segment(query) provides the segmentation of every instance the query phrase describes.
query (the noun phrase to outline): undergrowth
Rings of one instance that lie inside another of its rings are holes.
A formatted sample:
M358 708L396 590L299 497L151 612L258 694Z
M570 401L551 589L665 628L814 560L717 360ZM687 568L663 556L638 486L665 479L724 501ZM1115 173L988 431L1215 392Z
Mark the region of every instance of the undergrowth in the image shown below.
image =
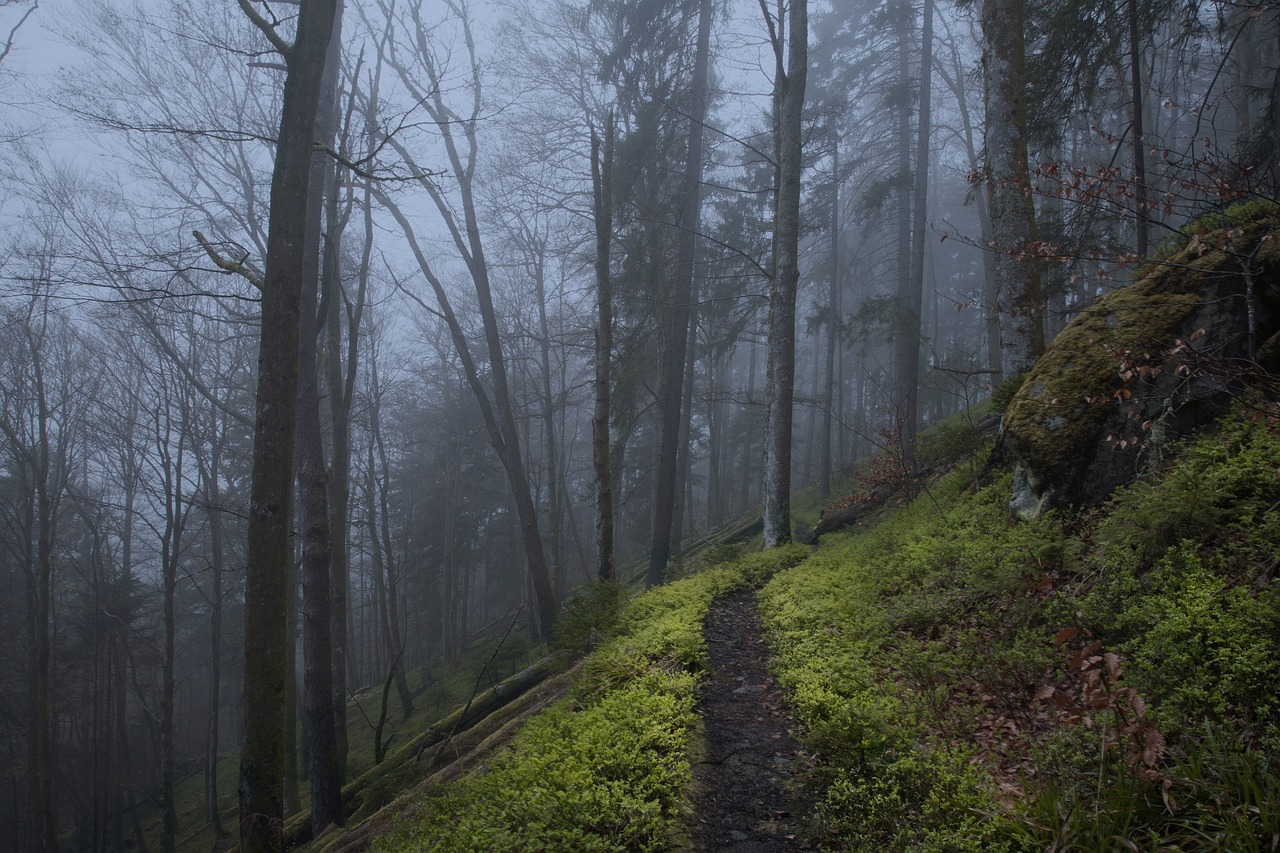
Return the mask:
M577 607L576 623L564 636L605 638L590 655L570 697L529 721L510 749L493 760L487 772L471 775L420 800L416 816L376 842L375 851L610 851L666 849L676 837L689 783L696 683L707 667L701 624L713 599L737 587L760 584L775 572L803 560L809 549L793 546L734 559L692 577L654 589L619 608L613 593L602 590L589 591Z
M1182 449L1164 473L1121 490L1104 509L1017 523L1009 514L1009 477L977 489L969 471L957 471L865 533L828 536L819 554L764 587L758 599L780 678L790 695L807 746L819 759L820 798L814 831L849 850L1280 850L1280 584L1275 580L1280 519L1280 430L1274 409L1256 401Z

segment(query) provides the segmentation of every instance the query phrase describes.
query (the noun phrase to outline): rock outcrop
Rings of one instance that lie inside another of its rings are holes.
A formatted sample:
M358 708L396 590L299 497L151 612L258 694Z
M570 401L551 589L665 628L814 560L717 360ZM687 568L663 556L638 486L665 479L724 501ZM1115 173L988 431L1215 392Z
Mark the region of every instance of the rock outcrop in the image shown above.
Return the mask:
M1142 269L1132 285L1103 296L1067 326L1032 370L1006 409L1001 440L1005 457L1014 463L1013 510L1022 517L1033 517L1054 506L1095 504L1159 459L1167 444L1218 415L1251 374L1280 369L1280 204L1254 201L1208 215L1184 230L1181 240Z

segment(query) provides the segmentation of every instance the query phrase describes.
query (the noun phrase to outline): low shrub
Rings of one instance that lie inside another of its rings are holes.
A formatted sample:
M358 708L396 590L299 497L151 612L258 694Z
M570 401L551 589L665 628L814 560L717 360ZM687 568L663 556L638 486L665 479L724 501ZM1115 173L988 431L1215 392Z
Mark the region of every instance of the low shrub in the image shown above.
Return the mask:
M707 666L702 628L707 609L715 597L768 576L805 558L808 549L794 546L742 557L687 579L656 588L626 603L614 585L597 584L581 592L567 614L559 639L568 649L582 645L586 636L609 637L590 654L569 698L527 722L510 749L494 759L488 770L443 787L419 801L417 815L377 841L374 849L386 853L405 851L644 851L665 849L674 841L691 776L690 761L696 683Z

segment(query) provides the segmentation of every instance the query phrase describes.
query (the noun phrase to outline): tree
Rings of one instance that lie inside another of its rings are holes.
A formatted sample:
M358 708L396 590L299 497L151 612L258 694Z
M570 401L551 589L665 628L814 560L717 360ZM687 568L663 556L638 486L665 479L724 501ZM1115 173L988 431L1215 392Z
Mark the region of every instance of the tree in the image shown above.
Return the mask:
M591 161L595 242L596 321L594 331L594 406L592 418L592 454L595 485L596 516L597 574L601 580L611 581L615 578L613 477L610 461L610 373L613 342L613 323L610 261L613 232L613 194L614 122L611 114L605 122L603 141L593 131L591 141Z
M281 55L287 68L271 190L269 227L263 285L245 603L244 736L240 762L240 846L245 853L283 849L283 744L287 649L286 615L289 610L289 538L298 388L299 304L302 290L307 201L317 113L326 58L336 15L336 0L301 0L295 39L291 44L245 0L239 6Z
M18 32L22 27L39 8L38 0L32 0L30 7L26 9L15 23L11 26L3 44L0 48L0 65L4 62L8 57L15 45ZM11 5L20 5L26 0L4 0L0 3L0 7Z
M1030 365L1045 351L1045 338L1039 266L1031 253L1037 233L1028 162L1028 119L1026 97L1027 83L1024 28L1025 16L1024 0L984 0L982 10L983 59L985 104L985 145L987 157L984 179L987 183L992 231L995 276L1000 290L999 310L1006 333L1004 337L1004 373L1013 373Z
M387 136L386 141L407 166L416 184L431 198L471 282L480 319L487 376L483 377L467 335L435 265L428 259L408 218L395 200L383 189L376 195L400 225L419 268L432 289L439 313L445 319L471 389L480 405L490 442L504 467L516 509L533 596L535 634L549 641L558 608L548 568L538 517L525 466L504 350L478 211L475 181L480 151L478 123L484 112L483 81L471 21L463 8L450 4L448 10L459 28L468 64L470 99L459 111L447 99L446 67L429 39L416 40L407 57L399 55L394 44L384 45L379 59L393 69L412 99L424 109L438 133L456 191L449 193L440 175L420 166L402 138ZM421 18L421 8L414 6L404 22L406 32L424 34L434 28ZM384 6L389 22L395 13L390 6Z
M807 0L790 0L785 26L781 14L776 20L762 1L761 6L769 31L775 59L773 102L777 177L775 187L775 238L769 297L768 354L766 381L766 405L767 415L763 498L764 540L767 548L791 541L790 505L792 432L795 362L795 306L800 274L799 265L800 202L803 141L801 124L808 64Z
M299 391L297 424L298 492L302 518L303 648L304 670L303 700L306 723L303 730L308 745L312 831L317 837L329 824L344 824L341 788L345 749L345 728L339 721L338 705L345 709L345 662L334 655L344 647L339 635L345 631L345 578L333 572L335 537L345 543L346 513L337 519L330 511L330 474L325 462L321 422L319 344L322 323L328 318L320 315L319 295L323 275L337 276L335 245L340 227L336 221L335 189L325 180L334 168L328 156L316 151L312 156L307 202L303 278L299 307ZM336 137L338 79L341 60L341 4L339 0L322 75L314 136L331 148Z
M915 466L915 442L920 416L919 408L921 315L927 239L925 235L929 178L933 49L933 0L923 0L921 56L919 70L917 139L910 205L902 204L899 214L904 217L908 207L912 212L910 231L910 263L904 265L909 273L905 280L901 278L898 299L898 326L896 333L895 369L897 378L896 403L900 408L900 428L899 449L903 470L912 471ZM902 50L907 50L904 36Z
M0 426L7 444L7 467L14 472L23 502L21 552L24 558L28 668L28 766L33 823L38 829L36 849L49 853L59 850L57 812L54 796L54 736L51 698L52 666L51 620L53 615L55 548L58 544L59 507L67 495L73 464L72 454L79 437L72 374L74 366L66 361L74 344L73 332L51 310L50 297L37 294L28 299L26 305L4 318L4 326L11 331L12 349L0 378L5 404Z
M682 410L688 354L689 328L701 203L703 163L703 129L708 113L708 86L710 55L710 34L713 8L710 0L700 0L694 64L691 83L692 103L689 118L677 243L677 252L668 347L663 360L659 399L661 410L661 429L654 502L654 531L646 582L649 587L661 583L671 553L673 516L678 503L678 460L689 453L687 442L681 452Z

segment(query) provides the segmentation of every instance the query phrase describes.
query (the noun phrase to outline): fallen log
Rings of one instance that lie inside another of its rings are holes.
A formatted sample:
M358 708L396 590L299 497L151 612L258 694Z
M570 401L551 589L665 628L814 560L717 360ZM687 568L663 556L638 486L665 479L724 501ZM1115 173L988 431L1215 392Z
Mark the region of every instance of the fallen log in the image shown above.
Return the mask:
M383 761L345 786L343 790L344 810L349 825L358 823L374 813L430 772L436 757L429 754L433 747L439 747L514 701L550 677L564 670L567 664L563 657L553 655L544 658L472 698L467 704L434 723L386 757ZM309 810L288 819L285 829L286 848L293 848L313 840ZM418 763L427 752L427 767Z

